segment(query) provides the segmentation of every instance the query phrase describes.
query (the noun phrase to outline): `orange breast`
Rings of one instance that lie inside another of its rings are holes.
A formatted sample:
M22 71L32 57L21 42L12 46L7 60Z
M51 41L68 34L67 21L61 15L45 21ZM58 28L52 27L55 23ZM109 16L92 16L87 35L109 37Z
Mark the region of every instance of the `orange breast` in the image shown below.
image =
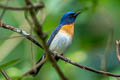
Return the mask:
M59 30L65 32L67 34L71 37L73 37L74 33L74 23L72 24L70 24L62 26L63 27Z

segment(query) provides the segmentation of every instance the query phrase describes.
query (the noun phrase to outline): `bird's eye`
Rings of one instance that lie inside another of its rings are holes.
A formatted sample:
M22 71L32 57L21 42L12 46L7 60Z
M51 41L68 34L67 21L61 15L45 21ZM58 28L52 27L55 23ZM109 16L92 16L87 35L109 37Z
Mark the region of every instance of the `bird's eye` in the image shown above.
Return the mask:
M69 14L70 17L73 17L73 14Z

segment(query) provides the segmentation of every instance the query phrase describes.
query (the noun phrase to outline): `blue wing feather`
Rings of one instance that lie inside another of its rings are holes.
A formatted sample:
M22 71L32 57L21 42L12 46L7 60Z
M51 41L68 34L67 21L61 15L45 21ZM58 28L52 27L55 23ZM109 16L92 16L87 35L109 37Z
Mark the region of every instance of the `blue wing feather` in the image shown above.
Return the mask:
M58 32L62 26L63 25L58 25L52 33L48 40L48 47L50 45L53 39Z

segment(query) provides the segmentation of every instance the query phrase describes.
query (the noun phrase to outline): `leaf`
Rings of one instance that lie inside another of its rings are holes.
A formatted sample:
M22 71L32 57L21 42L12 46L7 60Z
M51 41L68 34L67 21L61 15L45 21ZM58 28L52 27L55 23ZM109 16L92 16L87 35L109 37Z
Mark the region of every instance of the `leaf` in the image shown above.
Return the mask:
M0 65L0 69L3 68L4 68L11 65L18 63L19 60L20 62L20 59L14 59L16 60L12 60L4 64Z

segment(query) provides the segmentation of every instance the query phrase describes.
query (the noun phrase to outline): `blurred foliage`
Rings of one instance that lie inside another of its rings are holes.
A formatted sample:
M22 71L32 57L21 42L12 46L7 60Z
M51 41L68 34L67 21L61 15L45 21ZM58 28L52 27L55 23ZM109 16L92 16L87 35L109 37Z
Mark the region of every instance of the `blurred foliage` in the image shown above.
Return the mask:
M36 1L40 1L45 4L45 8L37 14L44 14L42 15L38 15L38 18L43 25L43 30L49 34L49 36L54 29L59 23L61 17L65 12L70 11L82 11L81 15L77 18L75 26L75 34L72 45L70 47L65 54L65 56L78 63L95 68L101 70L102 66L106 65L106 70L115 73L120 73L120 66L115 54L116 53L115 48L115 40L120 39L120 14L120 0L31 0L34 4ZM16 37L15 39L15 36L21 36L17 34L8 30L2 29L0 29L0 35L1 33L0 40L0 65L8 63L13 60L20 59L20 62L11 66L7 65L7 67L5 66L4 68L8 74L9 75L14 79L16 79L22 75L25 72L32 68L33 63L38 60L41 56L43 52L41 49L33 44L32 47L33 48L31 51L31 42L27 40L23 37ZM86 70L80 69L65 62L60 60L58 63L61 69L64 73L69 79L70 80L116 80L116 78L106 76L87 71ZM28 32L31 32L30 28L25 19L23 11L13 11L7 10L3 18L4 23L18 27ZM30 76L27 76L22 79L24 80L60 80L60 79L58 75L49 62L47 62L42 68L38 75L34 78ZM25 4L24 0L9 0L9 2L8 6L19 7L25 6ZM111 48L108 54L105 48L108 46L107 42L109 38L109 36L112 36L111 43ZM0 0L0 4L4 5L6 0ZM43 16L46 15L46 17L44 23L42 23L41 19L45 17ZM0 73L0 80L5 80L3 76ZM106 64L102 65L102 60L107 63ZM39 38L35 36L35 39L39 40ZM0 9L0 14L2 11L2 9ZM32 54L34 55L33 57L32 59ZM107 57L105 57L106 55L107 53ZM35 35L34 32L33 35Z
M0 65L0 69L4 68L13 64L17 63L19 60L20 59L17 59L10 61L5 64Z

